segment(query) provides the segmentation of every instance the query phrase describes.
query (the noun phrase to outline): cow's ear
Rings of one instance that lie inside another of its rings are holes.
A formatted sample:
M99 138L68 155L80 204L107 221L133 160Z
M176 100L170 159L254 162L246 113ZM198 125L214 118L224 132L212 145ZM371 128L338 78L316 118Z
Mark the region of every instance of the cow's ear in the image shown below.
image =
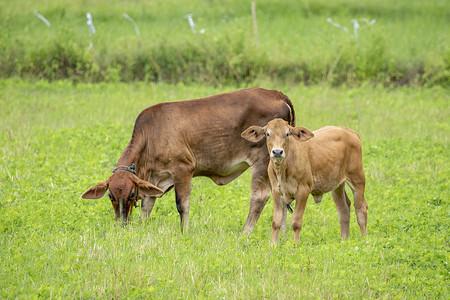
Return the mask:
M135 182L136 183L139 189L139 192L143 194L144 196L153 197L161 197L164 193L165 192L154 185L147 181L139 179L137 176Z
M241 133L241 137L251 142L258 142L264 138L266 130L264 127L256 126L251 126Z
M304 127L298 126L300 127L295 127L290 129L290 132L292 136L293 136L300 141L304 142L314 137L314 134L308 129Z
M84 199L98 199L104 196L104 195L108 189L109 183L109 181L107 180L91 187L84 192L81 197Z

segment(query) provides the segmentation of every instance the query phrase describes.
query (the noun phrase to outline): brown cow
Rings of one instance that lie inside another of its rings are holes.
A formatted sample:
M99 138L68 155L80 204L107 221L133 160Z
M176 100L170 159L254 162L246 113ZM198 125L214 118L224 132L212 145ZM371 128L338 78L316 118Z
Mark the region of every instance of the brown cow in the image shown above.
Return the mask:
M128 220L133 207L139 198L142 198L141 217L145 218L149 216L155 203L156 197L160 197L173 187L175 188L176 204L181 220L181 229L188 227L191 189L191 181L194 176L205 176L211 178L217 185L225 185L239 176L250 166L252 167L250 210L244 228L247 233L252 231L270 195L270 185L267 173L267 167L270 159L263 141L255 144L249 143L240 137L242 131L253 124L263 125L273 118L282 118L294 126L295 118L293 107L288 97L278 91L253 88L187 101L157 104L146 109L137 117L130 142L121 156L113 173L107 180L89 188L81 197L85 199L97 199L102 197L108 189L117 220L122 216L124 223Z
M367 233L367 204L364 197L365 179L362 162L361 142L357 133L349 128L328 126L313 132L304 127L293 127L280 118L270 121L265 127L251 126L242 133L242 137L252 142L260 142L265 136L269 153L271 157L268 170L274 201L274 207L272 229L272 243L276 244L279 230L282 223L283 207L296 199L296 204L291 220L295 242L299 243L299 234L302 227L302 221L308 196L312 194L316 203L321 201L323 194L331 191L338 213L342 239L347 239L349 234L350 207L351 203L345 191L345 181L349 184L354 196L354 203L357 220L363 236Z

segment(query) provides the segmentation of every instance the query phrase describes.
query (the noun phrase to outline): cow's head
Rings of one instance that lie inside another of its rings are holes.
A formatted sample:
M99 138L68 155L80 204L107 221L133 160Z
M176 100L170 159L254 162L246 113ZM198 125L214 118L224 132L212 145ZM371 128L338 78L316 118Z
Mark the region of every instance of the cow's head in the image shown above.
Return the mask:
M137 203L138 199L146 196L151 197L159 197L163 195L163 191L149 182L140 179L127 168L117 169L117 171L105 181L91 187L84 192L82 196L83 199L98 199L104 196L104 195L109 188L109 197L114 208L116 221L120 220L121 216L124 223L126 223L131 214L133 207Z
M292 137L301 142L311 139L314 135L311 131L304 127L292 127L284 119L275 119L270 121L265 127L255 126L251 126L240 135L247 140L256 143L266 137L266 143L271 159L275 164L279 164L285 158L288 151L290 138Z

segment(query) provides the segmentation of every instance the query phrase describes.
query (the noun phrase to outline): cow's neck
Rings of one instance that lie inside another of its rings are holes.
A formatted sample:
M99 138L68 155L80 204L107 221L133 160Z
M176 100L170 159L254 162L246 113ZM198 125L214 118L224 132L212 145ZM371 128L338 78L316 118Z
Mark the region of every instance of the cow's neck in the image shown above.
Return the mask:
M136 175L141 178L142 178L140 160L141 162L141 149L140 144L136 143L136 139L133 137L122 154L118 161L117 166L130 166L134 163L136 166Z

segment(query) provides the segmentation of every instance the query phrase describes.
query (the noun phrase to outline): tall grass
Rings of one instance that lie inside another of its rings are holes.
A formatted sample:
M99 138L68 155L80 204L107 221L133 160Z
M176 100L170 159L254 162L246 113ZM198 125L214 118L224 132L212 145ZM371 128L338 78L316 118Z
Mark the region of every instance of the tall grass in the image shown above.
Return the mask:
M327 124L344 125L356 129L362 136L364 165L367 178L367 199L369 206L368 236L361 238L355 217L352 212L349 241L340 242L338 217L330 195L326 195L320 206L308 201L299 245L294 245L291 228L281 235L279 247L269 248L272 206L269 200L253 233L249 236L240 234L248 209L250 173L246 173L228 185L219 187L206 178L194 178L189 232L181 234L173 192L158 200L148 224L139 222L139 208L133 212L133 222L125 228L114 224L112 208L106 197L99 200L81 200L80 195L87 187L106 178L129 140L135 117L144 108L154 103L200 97L234 89L230 87L219 89L214 87L156 84L73 84L68 81L30 83L17 80L0 80L0 87L0 274L0 298L140 298L419 298L448 299L449 274L448 270L449 192L448 187L449 127L448 90L437 87L431 89L417 88L385 89L369 85L355 88L304 87L274 86L290 96L296 110L297 122L313 130Z
M160 1L124 3L120 1L75 2L66 0L41 2L20 0L13 2L5 1L0 4L0 77L44 78L54 80L64 78L85 82L112 81L132 81L199 82L216 85L227 84L245 84L261 78L275 79L285 82L312 84L326 82L336 86L343 83L354 84L370 81L388 85L435 85L448 86L450 62L449 36L447 28L450 8L447 0L423 1L362 1L350 0L328 1L256 1L260 46L255 45L249 1ZM357 39L353 36L352 19L376 19L374 26L361 26ZM185 16L192 12L198 29L205 28L205 34L192 33ZM88 11L92 13L97 32L90 38L85 18ZM131 16L139 26L141 35L136 37L132 24L121 16L124 12ZM49 28L32 13L35 8L53 24ZM329 25L327 17L349 28L349 33ZM88 50L91 38L94 46Z

